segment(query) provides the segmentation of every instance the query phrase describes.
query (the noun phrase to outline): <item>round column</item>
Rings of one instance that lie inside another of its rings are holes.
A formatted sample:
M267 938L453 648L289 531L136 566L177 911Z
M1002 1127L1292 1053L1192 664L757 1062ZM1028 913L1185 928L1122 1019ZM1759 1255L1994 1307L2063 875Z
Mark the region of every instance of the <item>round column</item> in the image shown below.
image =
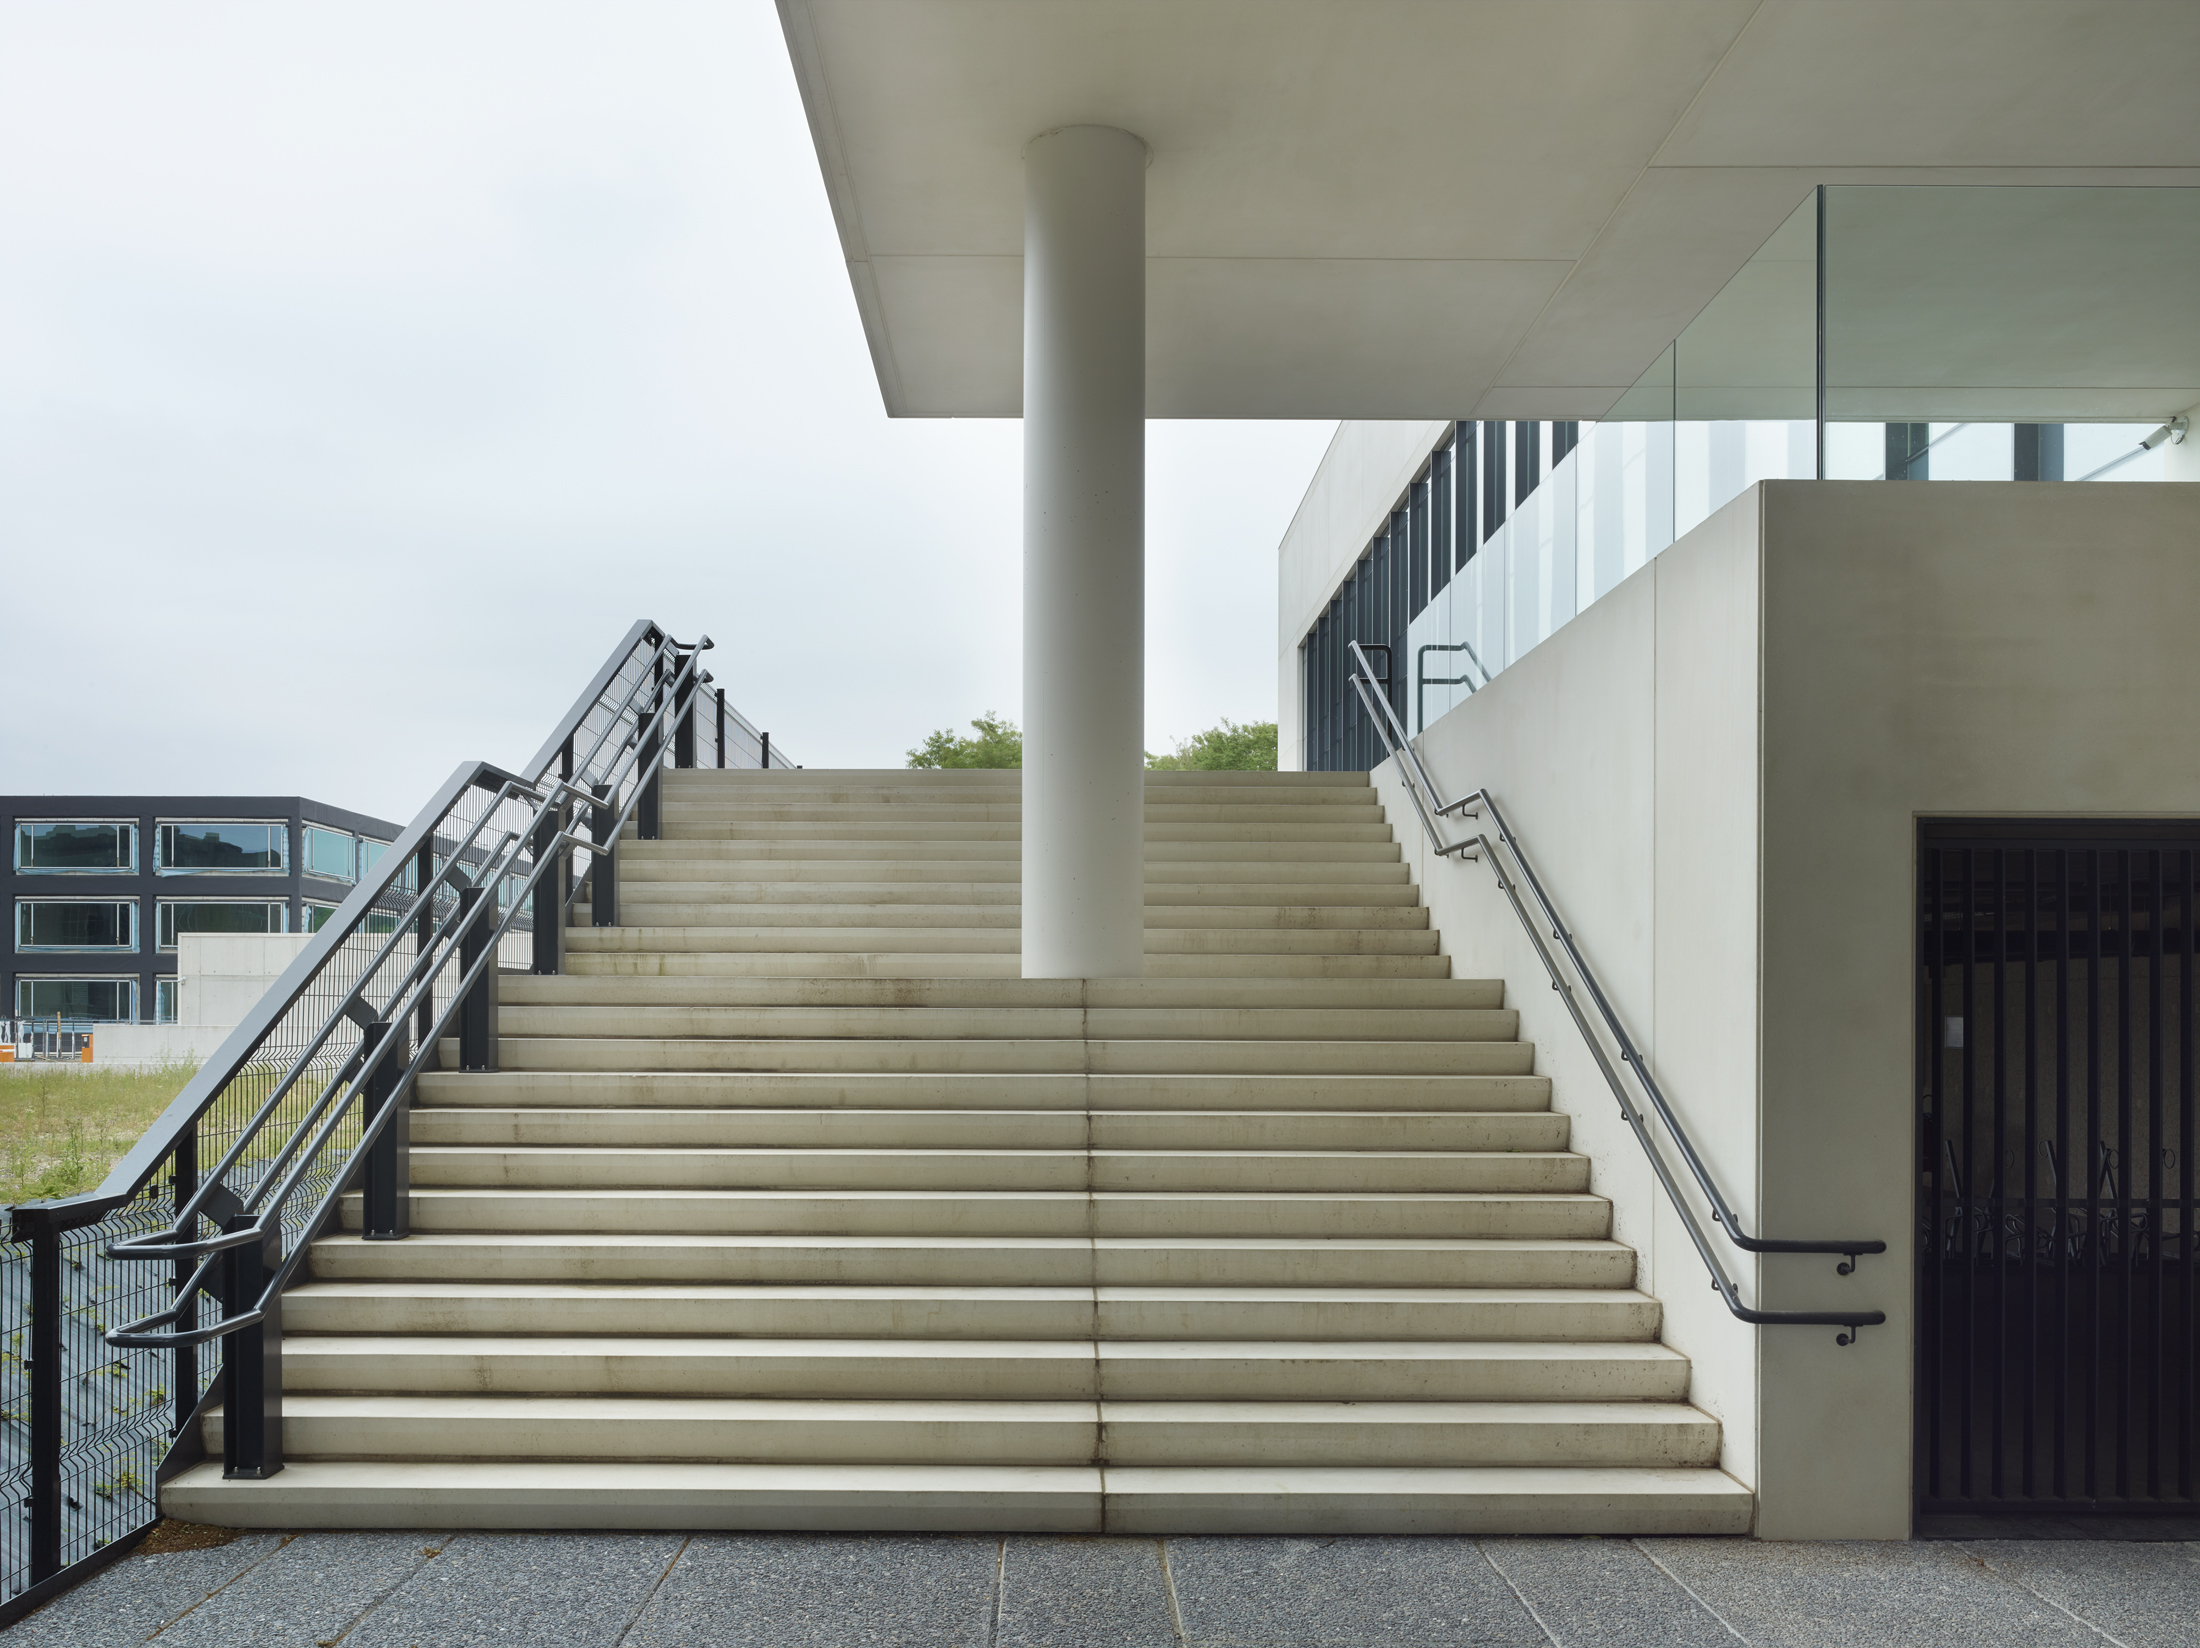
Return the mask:
M1072 126L1042 134L1026 150L1024 333L1024 763L1022 777L1022 970L1025 978L1136 977L1143 968L1143 699L1145 324L1144 142L1110 126Z

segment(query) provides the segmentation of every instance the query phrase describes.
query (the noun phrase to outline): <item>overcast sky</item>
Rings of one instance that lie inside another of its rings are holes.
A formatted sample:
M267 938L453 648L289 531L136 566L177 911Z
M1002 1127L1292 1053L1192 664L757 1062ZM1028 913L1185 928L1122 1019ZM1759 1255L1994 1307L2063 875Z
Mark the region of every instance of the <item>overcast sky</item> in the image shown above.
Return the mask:
M711 665L736 705L808 765L895 765L930 729L1020 707L1020 426L1004 421L888 421L883 412L770 0L445 0L246 4L223 0L0 0L0 792L294 792L404 821L457 760L523 758L634 617L717 639ZM1166 423L1149 431L1148 746L1157 750L1217 720L1274 717L1275 550L1333 425Z

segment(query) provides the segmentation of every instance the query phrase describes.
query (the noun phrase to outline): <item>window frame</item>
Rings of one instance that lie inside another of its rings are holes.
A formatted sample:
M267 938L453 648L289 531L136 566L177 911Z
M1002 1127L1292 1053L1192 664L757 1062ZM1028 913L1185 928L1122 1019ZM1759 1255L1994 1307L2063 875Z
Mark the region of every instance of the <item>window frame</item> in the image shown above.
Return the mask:
M31 990L37 984L58 984L81 983L118 985L124 991L127 1014L105 1019L90 1016L88 1023L134 1024L139 1022L138 1001L139 980L135 974L20 974L16 976L15 1015L18 1019L71 1018L79 1015L60 1013L42 1014L35 1011Z
M194 818L175 817L155 819L154 872L157 876L287 877L290 872L291 844L290 820L284 819L248 818ZM167 864L162 835L166 830L194 825L263 827L276 831L279 844L278 863L272 867L174 866Z
M360 837L353 832L328 825L309 821L301 823L298 858L300 875L344 885L355 885L359 877L359 849ZM343 873L333 873L313 866L313 839L317 836L335 837L344 843L343 858L347 870Z
M177 954L180 947L175 940L167 937L169 913L181 905L215 905L256 906L270 908L276 913L276 924L261 934L246 933L238 936L275 936L287 932L289 900L282 897L222 898L161 897L156 900L154 954Z
M137 819L85 817L24 817L11 820L11 861L14 875L23 876L135 876L138 872L139 850ZM90 826L116 826L126 831L129 845L127 866L73 867L28 865L23 862L24 831L41 825Z
M140 900L133 896L87 897L72 898L51 896L28 895L16 897L11 937L13 953L20 955L134 955L142 952L142 938ZM41 944L26 942L26 916L33 907L50 904L71 905L109 905L128 911L129 941L119 945Z

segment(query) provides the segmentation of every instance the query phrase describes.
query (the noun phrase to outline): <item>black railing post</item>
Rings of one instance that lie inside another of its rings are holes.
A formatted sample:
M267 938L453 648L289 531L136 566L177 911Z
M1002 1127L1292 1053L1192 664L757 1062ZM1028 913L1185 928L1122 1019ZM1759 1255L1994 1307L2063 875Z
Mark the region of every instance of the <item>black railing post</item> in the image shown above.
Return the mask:
M409 1128L410 1094L363 1157L361 1182L362 1198L362 1238L366 1240L397 1240L409 1236ZM390 1048L368 1078L362 1098L363 1119L369 1121L387 1104L409 1060L409 1049L402 1042ZM362 1051L368 1058L398 1028L388 1021L377 1020L366 1029Z
M480 978L468 990L459 1014L460 1068L481 1071L496 1069L497 1043L495 957L491 957ZM459 918L462 925L479 910L478 918L462 930L458 957L462 974L472 969L488 951L496 923L493 887L464 888L459 895ZM486 899L490 904L486 910L479 909Z
M660 804L661 774L652 768L661 746L661 728L656 717L662 698L661 688L652 698L637 758L636 773L647 775L642 782L635 815L638 837L643 840L658 840L661 835Z
M198 1402L198 1346L183 1343L175 1348L172 1381L173 1421L170 1434L181 1437ZM179 1134L173 1156L173 1200L179 1214L198 1187L197 1154L197 1130L195 1122ZM198 1266L194 1260L177 1260L173 1273L177 1308L176 1331L188 1336L197 1326L197 1290L187 1287ZM197 1236L195 1227L188 1235Z
M564 868L569 853L556 841L567 815L567 804L561 797L536 828L532 849L539 872L532 893L533 946L531 971L539 976L562 973L565 931Z
M224 1389L224 1478L265 1479L283 1468L281 1394L282 1389L280 1293L268 1296L261 1321L230 1333L223 1339ZM281 1259L280 1225L265 1241L228 1249L224 1264L225 1314L235 1316L255 1309ZM249 1228L252 1216L239 1215L228 1228Z
M415 1032L416 1041L423 1041L432 1034L435 1015L433 977L431 973L422 980ZM429 956L433 948L435 928L433 896L424 901L416 923L416 955L423 958ZM414 885L417 890L426 890L435 874L432 830L430 839L417 850L414 867Z
M760 770L768 770L771 764L770 733L766 731L760 734Z
M691 769L696 765L693 714L693 701L696 684L696 674L690 671L675 691L673 713L674 717L672 765L679 769Z
M722 769L726 767L725 737L726 727L726 691L721 687L715 690L715 751L717 768Z
M29 1350L31 1412L30 1579L34 1584L61 1571L62 1533L61 1455L63 1446L60 1233L50 1216L39 1217L31 1233Z
M608 781L590 785L594 801L591 807L590 833L594 848L589 872L591 924L599 928L617 924L617 876L613 835L617 817L613 787Z

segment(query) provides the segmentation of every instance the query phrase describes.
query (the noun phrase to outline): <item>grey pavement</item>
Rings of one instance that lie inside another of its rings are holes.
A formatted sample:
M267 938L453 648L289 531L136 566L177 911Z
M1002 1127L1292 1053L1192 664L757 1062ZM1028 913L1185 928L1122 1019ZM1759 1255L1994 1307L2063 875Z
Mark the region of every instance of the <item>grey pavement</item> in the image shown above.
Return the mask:
M1726 1539L1122 1538L956 1535L445 1533L441 1531L249 1534L216 1549L129 1557L4 1632L7 1648L158 1643L164 1648L916 1648L1441 1648L1465 1644L1568 1648L1825 1648L2063 1648L2067 1645L2188 1648L2200 1643L2200 1543L2007 1540L1778 1544Z

